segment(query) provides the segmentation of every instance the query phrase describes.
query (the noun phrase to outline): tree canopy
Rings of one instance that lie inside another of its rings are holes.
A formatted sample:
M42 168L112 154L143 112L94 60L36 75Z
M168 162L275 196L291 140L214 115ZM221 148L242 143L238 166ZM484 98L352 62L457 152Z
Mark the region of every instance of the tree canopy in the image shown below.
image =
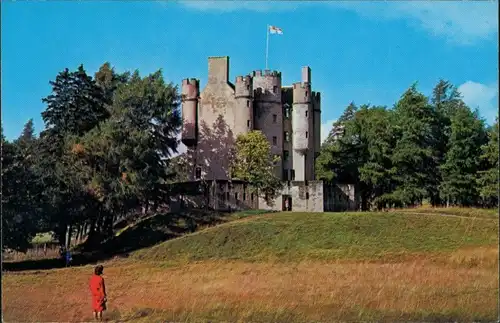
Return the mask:
M458 90L447 81L440 80L433 90L430 99L417 90L417 83L410 86L392 108L363 105L359 107L351 103L334 125L328 137L323 144L316 162L316 171L320 179L355 184L361 200L362 209L390 207L415 206L427 201L433 205L446 205L494 207L498 202L498 118L492 127L487 128L477 111L473 111L464 103Z

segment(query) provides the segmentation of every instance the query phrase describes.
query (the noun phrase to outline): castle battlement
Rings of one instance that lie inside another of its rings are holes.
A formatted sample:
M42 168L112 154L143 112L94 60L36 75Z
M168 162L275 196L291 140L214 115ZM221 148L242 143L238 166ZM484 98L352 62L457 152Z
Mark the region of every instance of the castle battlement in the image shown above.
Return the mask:
M250 83L252 81L252 77L249 75L245 75L247 76L237 76L236 79L236 83Z
M281 72L277 71L265 70L255 70L252 72L252 76L255 77L269 76L274 77L281 77Z
M195 78L186 78L188 79L183 79L182 82L183 87L185 85L190 85L199 86L199 80Z
M292 84L294 90L298 89L302 89L307 90L311 88L311 87L310 83L302 82L295 82L297 83L293 83L293 86Z

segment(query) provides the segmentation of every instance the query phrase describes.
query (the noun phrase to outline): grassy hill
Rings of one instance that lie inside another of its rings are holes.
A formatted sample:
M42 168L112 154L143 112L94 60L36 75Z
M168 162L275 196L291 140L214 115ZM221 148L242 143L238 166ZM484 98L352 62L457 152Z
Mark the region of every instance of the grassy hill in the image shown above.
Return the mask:
M142 219L123 228L106 246L128 251L129 258L111 260L104 263L109 302L106 317L112 321L149 322L171 321L182 322L304 322L363 321L490 322L498 318L498 219L489 211L459 209L455 211L421 208L378 213L310 213L236 214L222 217L190 214L188 219L163 215ZM2 283L4 298L2 309L6 321L38 322L43 321L89 321L88 279L93 270L92 265L59 269L4 273Z
M438 216L431 214L411 214L391 212L382 213L280 213L231 222L165 242L148 249L141 250L132 255L135 259L161 261L198 261L211 259L259 261L277 260L292 261L299 261L307 259L320 259L324 260L343 259L359 260L364 259L379 259L404 255L413 253L448 252L466 247L495 244L498 240L498 222L482 218L474 219Z

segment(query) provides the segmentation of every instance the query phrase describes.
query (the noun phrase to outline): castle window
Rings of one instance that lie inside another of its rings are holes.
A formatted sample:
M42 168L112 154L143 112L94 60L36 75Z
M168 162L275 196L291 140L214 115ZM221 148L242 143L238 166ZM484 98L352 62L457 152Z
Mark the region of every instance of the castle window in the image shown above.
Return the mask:
M272 138L273 145L277 145L277 138L278 137L274 136Z
M246 199L246 193L243 193L243 201L247 200Z
M234 192L235 200L238 200L238 192L235 192L235 194Z
M284 138L285 136L285 141L287 142L291 141L290 140L289 132L287 131L286 130L285 134Z
M195 178L197 179L201 179L201 167L196 167L195 172Z
M277 86L273 86L273 93L277 93Z
M283 153L283 157L284 161L287 161L289 158L289 152L288 150L284 150Z
M305 137L308 138L308 132L306 130L305 135Z
M247 107L250 107L250 102L251 101L247 100Z
M272 117L273 119L273 123L277 123L277 115L275 114L274 113Z
M290 171L290 176L292 181L296 180L295 179L295 171L296 170L292 169Z
M250 85L248 83L246 87L248 91L249 89L250 91Z
M290 117L290 108L288 104L285 104L284 107L284 114L286 119L289 119Z
M310 193L306 192L306 197L307 201L309 198L309 194Z
M305 91L305 95L307 98L308 95L308 91Z
M308 111L306 109L305 114L305 116L308 117Z
M254 201L254 193L251 193L251 201Z
M251 121L249 120L247 120L247 127L250 128L251 126Z
M283 175L282 173L283 180L287 181L288 179L288 169L283 169Z

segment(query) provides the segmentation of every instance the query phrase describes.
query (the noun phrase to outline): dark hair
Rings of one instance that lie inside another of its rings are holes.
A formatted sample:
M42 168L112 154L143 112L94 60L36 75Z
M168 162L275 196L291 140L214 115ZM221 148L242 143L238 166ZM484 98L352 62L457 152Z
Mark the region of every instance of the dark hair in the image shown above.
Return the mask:
M94 272L97 275L102 275L103 271L103 266L101 265L99 265L95 267Z

